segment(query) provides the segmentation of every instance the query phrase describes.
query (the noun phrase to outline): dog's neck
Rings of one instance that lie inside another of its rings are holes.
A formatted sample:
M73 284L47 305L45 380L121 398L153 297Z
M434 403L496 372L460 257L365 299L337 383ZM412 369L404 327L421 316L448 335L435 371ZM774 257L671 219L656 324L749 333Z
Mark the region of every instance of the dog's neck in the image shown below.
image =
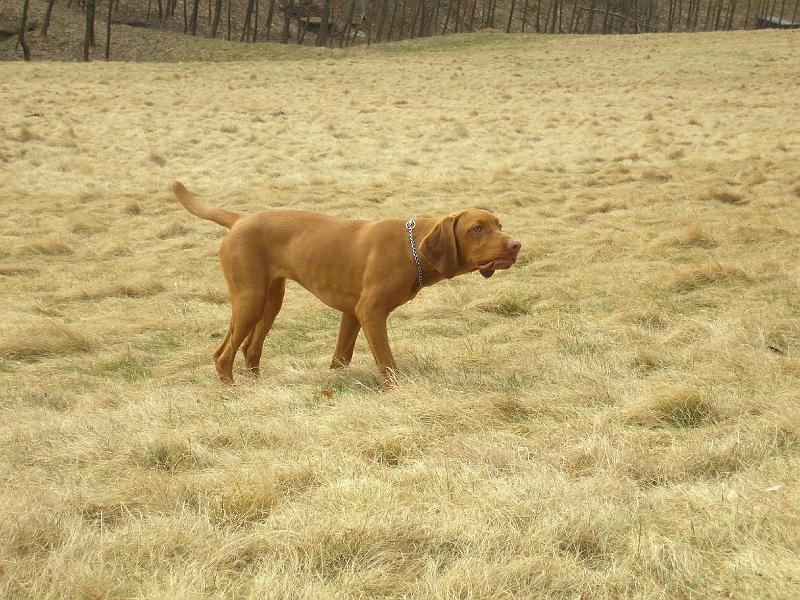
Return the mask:
M412 262L412 266L416 271L418 264L421 271L421 287L419 279L419 271L417 271L417 276L413 287L417 292L424 287L428 287L444 280L445 278L423 254L420 250L421 243L437 224L440 219L430 218L420 218L415 220L415 225L413 231L413 238L417 253L417 262ZM408 242L410 246L410 239Z

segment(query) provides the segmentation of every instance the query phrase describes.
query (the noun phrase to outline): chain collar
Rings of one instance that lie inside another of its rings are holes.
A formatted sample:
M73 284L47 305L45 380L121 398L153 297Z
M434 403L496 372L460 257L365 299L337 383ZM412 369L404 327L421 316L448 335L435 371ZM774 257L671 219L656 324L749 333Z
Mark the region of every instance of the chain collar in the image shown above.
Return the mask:
M416 225L415 220L412 218L406 222L406 229L407 229L409 238L412 255L416 265L418 273L418 277L420 289L423 287L423 273L421 263L418 254L414 238L413 231Z

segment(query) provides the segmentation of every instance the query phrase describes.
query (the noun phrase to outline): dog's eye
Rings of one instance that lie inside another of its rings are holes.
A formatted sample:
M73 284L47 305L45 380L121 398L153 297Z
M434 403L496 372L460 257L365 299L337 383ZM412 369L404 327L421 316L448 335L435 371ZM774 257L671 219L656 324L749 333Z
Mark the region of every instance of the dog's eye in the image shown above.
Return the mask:
M481 225L476 225L473 229L474 232L478 233L482 232L483 229Z

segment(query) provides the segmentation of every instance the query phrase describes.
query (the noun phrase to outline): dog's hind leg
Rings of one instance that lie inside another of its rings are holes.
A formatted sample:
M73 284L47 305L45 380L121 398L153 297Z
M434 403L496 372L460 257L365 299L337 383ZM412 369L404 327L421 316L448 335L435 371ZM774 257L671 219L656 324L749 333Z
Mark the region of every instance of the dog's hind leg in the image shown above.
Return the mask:
M351 361L355 345L360 329L360 323L354 314L348 313L343 313L342 315L337 343L333 358L330 367L333 369L342 368L348 365Z
M257 376L260 370L260 363L264 342L272 326L277 315L281 309L285 291L285 279L275 279L270 282L267 291L263 312L261 318L245 340L242 346L247 369Z

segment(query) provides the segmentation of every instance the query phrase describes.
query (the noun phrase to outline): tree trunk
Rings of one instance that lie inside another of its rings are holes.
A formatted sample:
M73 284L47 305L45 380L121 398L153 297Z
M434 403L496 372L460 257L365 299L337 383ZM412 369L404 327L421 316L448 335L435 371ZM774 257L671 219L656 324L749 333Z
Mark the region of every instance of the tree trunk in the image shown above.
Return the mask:
M450 14L452 9L453 0L449 0L448 5L445 21L444 25L442 29L442 34L443 36L446 32L449 25Z
M367 45L371 47L372 39L372 34L373 30L372 26L373 20L375 16L376 9L374 1L370 0L367 10Z
M352 21L355 5L355 0L349 0L346 11L345 16L345 20L342 32L339 41L339 48L343 48L351 27L352 27Z
M567 33L574 33L577 28L577 22L576 17L578 17L578 7L576 2L573 6L573 11L571 15L568 29Z
M595 11L596 4L596 0L592 0L586 24L584 28L584 33L592 33Z
M83 52L83 59L85 62L89 62L89 49L91 45L93 25L93 13L90 7L94 4L95 0L87 0L86 8L85 29Z
M29 4L29 0L24 0L18 37L18 41L23 51L23 57L25 61L31 61L31 56L30 49L25 38L28 25L27 23L28 19Z
M536 12L535 25L535 32L539 34L540 28L540 14L541 0L537 0Z
M393 4L393 8L392 15L390 21L389 30L387 36L387 41L391 41L394 30L395 19L397 10L397 0L394 0Z
M48 4L42 29L42 34L46 36L48 32L52 11L54 4L55 0L48 0Z
M525 0L525 3L523 13L521 29L521 32L524 33L526 28L528 10L529 6L529 0Z
M784 12L785 6L785 0L782 0L780 11L778 17L779 15L779 21L783 19Z
M284 20L281 41L282 44L287 44L289 37L290 21L290 17L292 10L294 6L294 0L286 0L286 3L284 5Z
M420 11L418 23L417 33L416 37L422 37L425 35L426 21L426 16L428 12L428 7L426 4L425 0L420 0Z
M507 25L506 29L506 33L510 33L513 15L515 7L516 1L517 0L512 0L509 12L509 16Z
M270 0L270 4L268 10L266 27L265 36L267 43L269 40L271 29L273 23L274 11L275 0Z
M416 27L418 20L421 7L421 0L417 0L416 4L415 4L410 27L409 32L409 39L413 39L415 37Z
M105 49L105 60L108 61L110 60L110 48L111 32L113 5L114 0L109 0L107 12L107 31Z
M185 35L188 31L187 7L187 0L183 0L183 32Z
M297 41L298 45L302 45L304 41L304 38L307 32L308 26L308 18L306 17L305 19L301 18L298 18L298 36Z
M89 30L90 40L90 44L92 48L96 47L95 23L96 11L96 4L97 0L91 0L91 2L87 1L86 6L86 10L91 13L90 20L89 19L90 26Z
M707 9L706 14L704 25L704 31L708 31L709 24L711 13L711 11L714 0L710 0L707 5Z
M400 29L397 40L402 40L405 27L405 18L407 5L407 1L403 0L402 6L402 10L400 20Z
M330 18L331 4L331 0L323 0L320 26L316 40L316 46L325 46L327 42L328 33Z
M240 37L240 42L244 42L249 34L250 28L250 22L251 22L254 5L254 0L248 0L241 38Z
M474 0L470 17L469 26L469 31L472 32L474 31L474 21L476 13L477 1L478 0ZM526 7L527 5L527 1L529 0L526 0Z
M381 11L381 16L375 38L376 42L380 42L382 39L388 6L388 0L384 0Z
M193 36L197 36L197 24L198 20L199 4L200 0L193 0L193 7L190 22L190 31Z
M253 32L252 41L254 44L257 40L258 30L259 8L259 0L255 0L255 8L254 15Z
M231 41L232 31L232 17L231 4L231 0L227 1L226 26L226 37L227 41Z
M215 0L214 14L213 17L211 29L211 37L216 38L220 21L223 1L221 0Z

